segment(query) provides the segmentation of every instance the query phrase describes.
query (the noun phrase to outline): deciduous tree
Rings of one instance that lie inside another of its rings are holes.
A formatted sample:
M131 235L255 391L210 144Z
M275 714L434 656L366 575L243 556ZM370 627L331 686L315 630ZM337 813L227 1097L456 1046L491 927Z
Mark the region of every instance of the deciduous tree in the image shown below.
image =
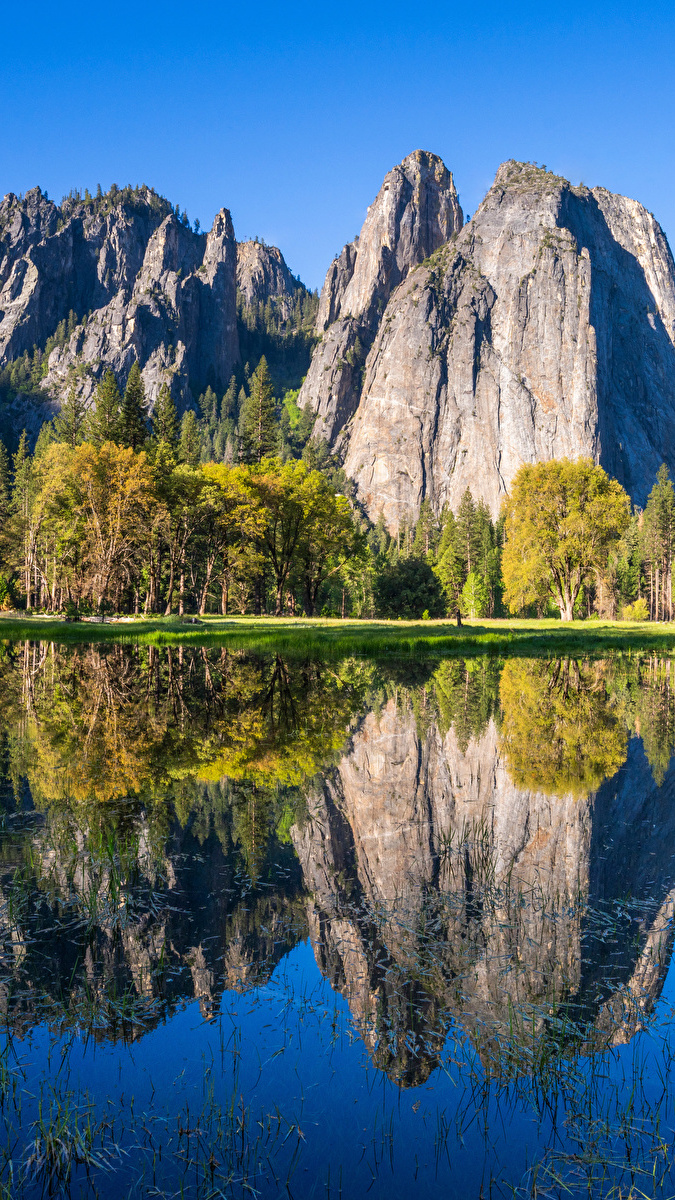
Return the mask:
M559 608L562 621L572 620L575 603L583 583L595 570L604 570L610 549L615 546L630 521L630 500L623 488L589 459L582 458L574 462L566 459L523 465L515 475L510 496L505 504L505 543L503 555L503 573L506 601L511 611L516 612L528 604L552 596Z

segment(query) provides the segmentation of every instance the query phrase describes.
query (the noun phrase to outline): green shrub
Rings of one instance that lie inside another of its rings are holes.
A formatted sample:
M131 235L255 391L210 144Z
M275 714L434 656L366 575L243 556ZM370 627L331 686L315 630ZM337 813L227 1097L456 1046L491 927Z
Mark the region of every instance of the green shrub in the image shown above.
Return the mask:
M626 621L635 621L637 622L649 620L649 613L647 603L645 599L640 597L632 604L624 606L622 613L622 619Z

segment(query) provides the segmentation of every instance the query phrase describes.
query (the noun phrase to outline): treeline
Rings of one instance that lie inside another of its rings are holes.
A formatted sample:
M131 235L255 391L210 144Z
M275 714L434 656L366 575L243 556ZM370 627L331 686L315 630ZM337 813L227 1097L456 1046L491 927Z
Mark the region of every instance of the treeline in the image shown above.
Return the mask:
M25 433L12 457L0 442L0 605L50 611L172 614L230 612L400 618L483 618L513 613L527 616L672 618L672 565L675 536L675 490L664 465L643 511L633 511L622 487L587 460L542 463L521 467L498 522L467 488L457 509L435 514L426 500L416 521L391 536L381 518L374 527L357 506L353 487L323 441L313 437L314 413L298 409L295 391L278 396L264 356L254 371L244 368L220 397L210 385L199 397L199 411L188 410L180 420L168 386L163 385L150 418L138 363L131 367L123 394L110 370L102 378L88 407L73 386L58 416L43 426L32 454Z
M58 417L43 426L32 455L24 432L12 460L0 444L0 605L52 612L207 613L291 613L369 616L436 617L461 611L477 616L500 611L499 534L484 504L475 505L468 491L456 516L448 511L437 521L426 503L416 524L392 539L381 520L374 528L354 505L349 482L322 442L311 438L313 415L299 410L292 397L279 405L265 358L235 394L235 379L220 401L211 387L200 397L201 416L189 410L180 421L168 387L162 387L150 420L138 363L132 366L123 395L111 371L102 378L90 408L72 388Z

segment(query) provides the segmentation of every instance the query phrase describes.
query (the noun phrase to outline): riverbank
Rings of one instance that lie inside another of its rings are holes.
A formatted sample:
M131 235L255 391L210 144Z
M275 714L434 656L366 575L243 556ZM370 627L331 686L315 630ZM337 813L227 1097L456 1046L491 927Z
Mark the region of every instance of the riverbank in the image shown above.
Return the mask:
M0 615L0 640L40 640L61 644L131 642L146 645L196 644L307 656L340 657L353 654L366 657L399 656L433 657L509 653L533 657L570 654L594 657L608 651L650 650L667 655L675 653L675 623L581 621L564 624L555 620L497 619L465 622L459 629L452 621L409 621L231 617L184 618L170 617L108 619L105 623L80 622L70 623L58 617L13 614Z

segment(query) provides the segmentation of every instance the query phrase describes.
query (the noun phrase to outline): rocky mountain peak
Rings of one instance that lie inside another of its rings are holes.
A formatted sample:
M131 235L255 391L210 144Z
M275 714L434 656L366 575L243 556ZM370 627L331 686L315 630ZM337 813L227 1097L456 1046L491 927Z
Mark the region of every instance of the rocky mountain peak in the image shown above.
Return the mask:
M267 245L256 240L249 240L237 244L237 288L241 295L245 304L249 306L264 304L269 300L274 300L279 308L281 317L285 320L290 315L293 297L301 285L289 269L280 250L276 247Z
M302 405L309 403L318 415L316 430L333 443L358 405L364 361L391 294L413 269L462 228L463 217L452 175L438 156L418 149L387 173L375 201L370 205L360 235L342 251L329 268L321 294L316 328L323 340L315 352L298 402Z
M341 316L350 316L369 326L382 310L382 305L411 268L428 256L462 226L462 214L452 176L439 157L418 149L387 173L375 200L369 207L360 235L345 248L329 269L321 296L316 328L320 333Z
M391 530L416 517L424 498L439 512L445 503L456 509L467 486L496 513L521 463L584 455L600 462L642 505L662 460L675 470L675 267L665 236L653 217L635 201L598 189L579 187L533 164L505 162L472 220L453 241L408 276L391 297L365 365L361 400L351 428L344 468L357 482L361 500L374 520L382 512Z

